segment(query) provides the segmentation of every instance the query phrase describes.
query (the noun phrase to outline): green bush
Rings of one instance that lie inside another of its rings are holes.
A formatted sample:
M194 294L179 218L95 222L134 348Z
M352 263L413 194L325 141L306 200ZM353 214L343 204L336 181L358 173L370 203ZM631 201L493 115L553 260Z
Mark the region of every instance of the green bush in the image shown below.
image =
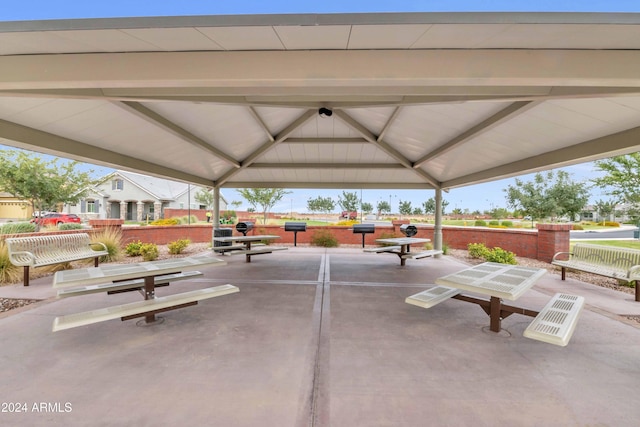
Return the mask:
M157 259L159 255L159 251L157 245L153 243L145 243L140 246L140 253L142 256L144 261L152 261Z
M489 262L493 262L505 264L513 264L513 265L517 264L516 257L515 253L505 250L499 247L495 247L489 251L485 259Z
M480 258L485 259L487 255L490 250L482 243L469 243L467 247L468 249L469 255L473 258L478 259Z
M178 218L173 218L178 220L180 224L194 224L199 222L199 220L196 215L190 215L192 216L186 215L185 216Z
M0 234L14 234L27 233L31 233L36 231L36 224L28 222L18 222L14 223L7 223L0 226Z
M507 227L513 227L513 222L511 221L506 220L501 222L501 225Z
M474 225L477 226L485 226L488 224L483 220L476 220Z
M497 226L499 225L499 221L495 220L490 220L488 224L491 226Z
M168 249L170 254L179 254L191 243L189 239L179 239L168 244Z
M503 249L499 247L495 247L492 249L487 248L483 243L470 243L468 246L469 255L473 258L478 259L483 259L488 262L493 262L507 264L517 264L515 253Z
M122 238L122 234L120 230L116 228L109 227L103 229L99 232L91 235L91 242L94 243L98 242L103 243L106 247L109 255L102 256L99 261L102 263L118 261L121 256Z
M61 230L76 230L85 228L81 225L83 224L73 223L63 223L58 225L58 229Z
M314 232L311 238L311 243L316 246L327 247L338 247L339 245L336 237L329 230L323 229L319 229Z
M139 239L137 242L132 242L127 245L125 249L126 254L131 257L136 256L140 256L141 254L140 250L142 245L142 243Z

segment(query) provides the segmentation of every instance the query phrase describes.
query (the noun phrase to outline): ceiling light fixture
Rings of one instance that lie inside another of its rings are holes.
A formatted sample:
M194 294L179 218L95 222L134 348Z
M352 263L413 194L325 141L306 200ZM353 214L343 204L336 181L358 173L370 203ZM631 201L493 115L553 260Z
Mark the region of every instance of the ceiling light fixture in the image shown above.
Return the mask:
M333 113L332 110L324 107L323 107L318 110L318 113L322 118L331 117Z

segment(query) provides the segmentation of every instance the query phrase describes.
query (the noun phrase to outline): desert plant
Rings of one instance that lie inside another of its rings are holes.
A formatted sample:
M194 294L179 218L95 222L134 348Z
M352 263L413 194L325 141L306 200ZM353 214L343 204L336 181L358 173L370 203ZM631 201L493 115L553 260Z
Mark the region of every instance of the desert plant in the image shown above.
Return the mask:
M109 227L103 229L99 232L91 235L91 243L102 243L107 247L108 255L101 256L99 261L102 263L105 262L113 262L119 260L121 256L122 238L122 234L120 230L116 228Z
M314 232L311 238L311 243L316 246L327 247L338 247L339 245L336 237L329 230L323 229L319 229Z
M140 253L142 256L144 261L152 261L157 259L159 255L159 251L157 245L153 243L145 243L140 246Z
M9 260L8 249L4 241L0 241L0 283L17 283L23 279L23 268L13 265Z
M572 227L573 230L584 230L583 226L579 224L573 224Z
M517 264L516 257L515 253L505 250L499 247L495 247L489 251L485 259L489 262L493 262L505 264L513 264L513 265Z
M135 256L140 256L141 254L140 250L142 245L142 243L139 239L138 241L127 244L125 251L127 255L132 257Z
M168 244L168 249L170 254L179 254L191 243L189 239L179 239Z
M17 222L15 223L7 223L0 226L0 234L11 234L30 233L36 231L36 224L28 222Z
M473 258L479 259L480 258L485 259L487 254L490 250L482 243L469 243L467 246L468 251L470 256Z

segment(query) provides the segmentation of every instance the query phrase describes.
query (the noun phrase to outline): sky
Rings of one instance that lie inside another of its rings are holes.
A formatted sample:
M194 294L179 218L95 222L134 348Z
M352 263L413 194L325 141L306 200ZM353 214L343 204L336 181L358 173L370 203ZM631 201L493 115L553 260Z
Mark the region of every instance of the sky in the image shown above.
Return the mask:
M189 0L180 1L142 0L79 1L29 0L20 2L3 2L0 12L0 21L90 18L240 14L334 13L395 12L640 12L640 0L582 0L578 1L542 0L448 0L432 1L372 0L342 1L262 0L237 1ZM448 209L456 208L483 211L496 207L507 207L504 190L515 183L514 178L457 189L443 194L443 198L449 203ZM426 200L435 196L435 192L426 190L362 190L362 201L370 203L374 206L381 200L390 201L393 212L397 212L399 201L411 201L413 207L418 207ZM307 200L318 196L331 197L336 203L343 190L326 190L294 189L274 207L273 212L306 212ZM598 175L591 163L564 168L574 181L586 181ZM222 193L228 201L244 201L234 189L223 189ZM597 189L592 189L591 203L601 199L608 200L607 196ZM93 170L98 174L108 174L111 170L94 165ZM518 178L529 182L534 175L525 175ZM344 190L351 192L360 193L360 190ZM244 203L239 209L248 207Z

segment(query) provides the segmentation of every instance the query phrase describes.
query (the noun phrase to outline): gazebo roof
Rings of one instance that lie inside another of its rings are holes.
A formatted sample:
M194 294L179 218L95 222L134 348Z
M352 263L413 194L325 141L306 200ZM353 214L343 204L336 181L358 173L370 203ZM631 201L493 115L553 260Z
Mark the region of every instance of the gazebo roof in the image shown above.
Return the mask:
M209 186L236 187L448 189L640 151L640 14L548 13L371 13L366 14L208 16L0 22L0 143L112 167Z

